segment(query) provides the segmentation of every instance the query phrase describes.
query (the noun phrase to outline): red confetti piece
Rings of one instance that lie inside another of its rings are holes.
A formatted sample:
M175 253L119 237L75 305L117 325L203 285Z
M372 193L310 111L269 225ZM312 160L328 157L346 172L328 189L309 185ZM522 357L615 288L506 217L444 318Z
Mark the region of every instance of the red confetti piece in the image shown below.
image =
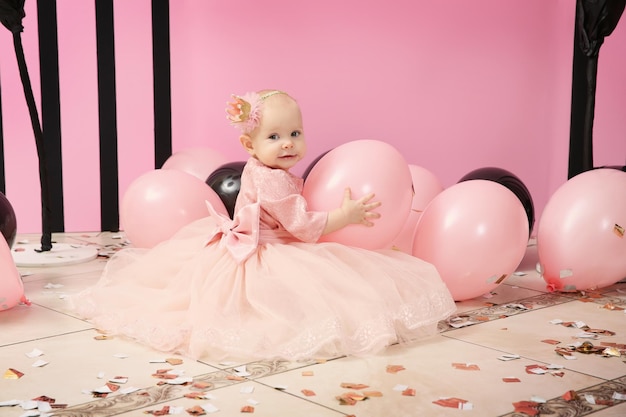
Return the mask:
M462 399L453 397L451 398L445 398L434 401L432 402L435 404L445 407L453 408L457 409L461 408L463 403L464 404L468 402L469 401Z
M405 367L401 365L387 365L386 370L387 373L391 373L394 374L400 371L406 370L405 369Z
M416 394L416 390L411 388L408 388L403 391L402 390L402 395L405 396L415 396Z
M475 364L459 363L452 363L452 365L455 369L464 370L472 370L472 371L476 370L480 370L479 366Z
M513 403L515 410L513 411L525 414L531 416L535 416L539 414L538 408L539 404L535 402L531 401L522 401Z

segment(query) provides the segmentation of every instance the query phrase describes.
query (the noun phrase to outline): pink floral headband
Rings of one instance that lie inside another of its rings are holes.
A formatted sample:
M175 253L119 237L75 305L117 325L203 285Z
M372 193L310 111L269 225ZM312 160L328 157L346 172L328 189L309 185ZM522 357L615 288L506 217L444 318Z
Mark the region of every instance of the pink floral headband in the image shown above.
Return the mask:
M241 96L236 95L232 95L234 102L227 102L227 106L226 110L228 119L232 125L240 129L242 133L247 134L256 128L260 123L263 104L264 100L276 94L287 94L278 90L273 90L261 95L255 92L249 92Z

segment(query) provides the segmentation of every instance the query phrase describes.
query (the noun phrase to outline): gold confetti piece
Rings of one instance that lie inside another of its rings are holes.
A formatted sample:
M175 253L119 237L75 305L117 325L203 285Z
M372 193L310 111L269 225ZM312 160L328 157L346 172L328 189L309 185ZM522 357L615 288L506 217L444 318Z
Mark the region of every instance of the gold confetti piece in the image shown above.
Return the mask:
M302 374L302 376L314 376L314 372L312 371L303 371Z
M327 363L327 359L320 358L315 360L316 363L321 364Z
M228 380L239 381L244 381L245 379L244 377L235 375L229 375L225 378Z
M13 368L9 368L4 374L4 379L18 379L20 378L25 374Z
M594 346L591 342L587 341L586 341L576 348L576 351L585 354L597 353L601 352L605 349L604 348L599 346Z
M624 310L624 308L617 306L610 302L601 307L608 310L613 310L620 311Z
M501 379L503 380L502 381L506 383L511 383L520 382L522 381L518 378L514 377L505 377Z
M341 385L340 385L342 388L358 390L362 390L366 388L369 388L369 386L364 384L348 383L341 383Z
M166 362L174 366L183 364L183 360L178 358L168 358L167 360L166 358Z
M391 373L394 374L400 371L402 371L406 369L404 366L400 365L387 365L386 370L387 373Z
M336 399L338 400L340 405L350 405L352 406L356 404L358 402L353 398L344 394L343 395L337 396Z
M254 413L254 407L249 405L248 405L241 407L241 413Z
M113 337L103 334L102 334L94 337L95 340L108 340L112 338Z
M314 391L306 389L302 389L301 391L303 395L308 396L314 396L317 394Z
M381 397L383 396L382 392L378 391L363 391L363 395L364 395L368 398L377 397Z
M504 280L508 275L509 274L502 274L499 279L495 282L495 284L499 284L503 282Z
M543 339L545 340L541 340L541 342L553 345L556 345L561 343L560 341L552 339Z
M617 224L615 224L613 230L616 235L621 238L623 238L625 233L625 228Z

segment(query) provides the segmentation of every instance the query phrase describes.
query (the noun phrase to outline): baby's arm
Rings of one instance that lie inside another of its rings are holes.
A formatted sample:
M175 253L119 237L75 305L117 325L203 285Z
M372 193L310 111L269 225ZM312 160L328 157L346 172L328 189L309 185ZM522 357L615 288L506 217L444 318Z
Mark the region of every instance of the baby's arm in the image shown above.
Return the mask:
M344 192L343 202L340 207L329 212L327 222L322 234L327 234L341 229L350 224L361 224L370 227L374 225L369 219L380 218L380 214L373 210L381 205L381 202L376 202L368 203L374 196L373 192L357 200L352 200L351 195L351 190L347 187Z

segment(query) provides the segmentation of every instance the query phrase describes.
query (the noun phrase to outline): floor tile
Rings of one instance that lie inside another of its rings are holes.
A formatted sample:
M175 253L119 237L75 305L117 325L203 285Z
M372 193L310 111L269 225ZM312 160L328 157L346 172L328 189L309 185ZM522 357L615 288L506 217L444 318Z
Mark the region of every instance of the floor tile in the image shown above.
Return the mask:
M203 375L217 370L208 365L176 355L155 351L132 341L119 338L96 340L97 333L91 329L2 347L2 362L3 372L10 367L25 374L19 379L0 379L0 400L15 399L25 400L44 395L55 399L59 403L73 405L94 401L88 392L104 386L111 377L124 376L128 378L128 382L119 384L122 389L129 387L143 388L152 387L162 380L153 376L158 370L167 369L185 376ZM172 364L162 361L170 358L183 360L181 364ZM43 355L32 358L26 355L36 350L41 351ZM33 363L40 360L47 361L46 365L39 367L33 367Z
M495 416L504 414L513 410L512 402L530 398L534 395L543 395L548 399L562 394L570 389L576 389L599 383L600 379L571 371L561 378L550 375L530 375L525 372L525 366L534 362L523 358L511 361L502 361L496 358L506 352L490 349L441 336L410 346L394 346L381 355L365 358L344 358L280 374L258 379L258 381L271 386L286 386L289 393L304 398L303 389L312 390L317 395L305 398L330 408L362 417L371 416L458 415L459 410L440 406L432 402L444 397L454 397L466 400L472 403L475 415ZM370 391L380 391L383 397L374 397L351 406L340 404L336 397L350 391ZM479 370L462 370L454 368L453 363L461 363L478 366ZM341 383L366 384L367 388L342 389ZM406 369L395 373L387 373L387 365L401 365ZM401 385L415 390L415 396L402 396ZM516 377L520 379L520 383L506 383L501 380L506 377ZM306 377L302 371L309 371L314 374Z
M580 343L589 340L577 337L584 330L550 323L552 320L559 319L565 322L582 321L593 329L602 329L617 332L615 336L599 336L597 340L590 340L595 346L603 342L612 342L626 344L626 333L623 329L626 317L622 311L612 311L604 309L598 304L571 301L547 308L543 308L513 316L447 332L446 336L482 346L513 353L544 363L553 363L561 365L568 369L607 379L617 378L626 374L626 366L617 358L605 358L598 355L588 355L575 353L576 360L568 360L555 353L555 347L562 347L576 342ZM557 345L546 343L545 340L559 341Z
M0 346L15 344L62 334L75 332L91 328L89 324L66 315L35 304L29 306L25 305L18 305L11 309L0 312Z

